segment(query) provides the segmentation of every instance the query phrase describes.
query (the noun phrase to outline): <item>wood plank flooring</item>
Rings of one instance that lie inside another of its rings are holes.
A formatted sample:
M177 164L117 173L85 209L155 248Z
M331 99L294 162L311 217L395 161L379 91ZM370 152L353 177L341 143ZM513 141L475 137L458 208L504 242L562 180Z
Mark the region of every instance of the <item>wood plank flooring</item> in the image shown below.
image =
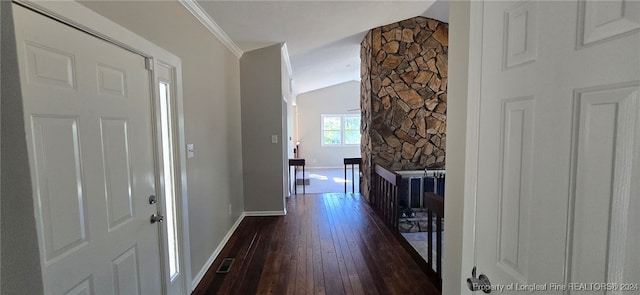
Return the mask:
M292 196L287 203L288 215L279 217L245 217L199 285L192 294L399 294L439 294L427 276L359 194L328 193ZM216 274L215 271L225 257L236 258L228 274Z

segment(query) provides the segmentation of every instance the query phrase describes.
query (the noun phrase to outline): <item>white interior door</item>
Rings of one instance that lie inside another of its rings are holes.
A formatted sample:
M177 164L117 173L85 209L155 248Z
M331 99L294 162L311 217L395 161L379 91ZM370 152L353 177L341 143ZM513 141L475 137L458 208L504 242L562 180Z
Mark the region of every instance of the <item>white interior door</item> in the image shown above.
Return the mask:
M34 192L44 286L46 294L162 294L158 226L150 223L150 216L157 212L156 205L149 204L149 196L155 194L155 180L151 109L150 74L145 67L145 58L14 4L14 13L27 136Z
M640 118L640 1L487 1L482 4L482 52L477 171L475 256L478 274L485 274L495 289L521 294L523 289L536 289L545 294L621 294L619 288L632 288L624 294L639 294L640 272ZM605 287L589 283L610 283Z

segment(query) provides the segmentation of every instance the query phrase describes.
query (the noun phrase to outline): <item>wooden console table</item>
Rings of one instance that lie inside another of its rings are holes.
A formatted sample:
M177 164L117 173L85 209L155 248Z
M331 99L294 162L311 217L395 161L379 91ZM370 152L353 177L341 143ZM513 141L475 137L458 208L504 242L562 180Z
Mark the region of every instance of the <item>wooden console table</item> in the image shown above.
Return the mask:
M302 178L303 194L305 194L305 159L289 159L289 179L291 179L291 169L292 165L294 168L294 181L293 179L294 185L294 192L297 196L297 186L296 171L298 166L302 166Z

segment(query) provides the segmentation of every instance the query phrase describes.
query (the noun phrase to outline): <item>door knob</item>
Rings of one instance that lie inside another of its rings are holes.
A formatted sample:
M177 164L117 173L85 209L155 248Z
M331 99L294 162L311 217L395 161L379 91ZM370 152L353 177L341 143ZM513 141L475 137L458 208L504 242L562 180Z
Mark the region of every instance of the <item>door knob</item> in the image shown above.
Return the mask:
M468 278L467 281L468 288L472 291L482 291L485 293L491 293L491 284L488 277L486 275L482 274L480 274L477 278L476 275L476 269L475 265L472 271L472 277Z
M150 223L153 223L151 224L158 222L158 223L162 223L164 218L163 216L155 214L152 214L150 218Z

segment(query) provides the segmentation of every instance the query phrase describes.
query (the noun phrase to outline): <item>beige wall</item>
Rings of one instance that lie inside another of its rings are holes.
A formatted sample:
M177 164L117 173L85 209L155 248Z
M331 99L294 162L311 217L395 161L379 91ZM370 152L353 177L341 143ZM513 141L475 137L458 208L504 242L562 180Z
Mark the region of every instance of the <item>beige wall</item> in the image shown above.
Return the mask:
M0 75L1 83L1 132L1 195L1 252L0 257L2 294L42 294L43 290L35 219L33 205L32 190L27 152L22 102L19 79L15 39L10 1L0 1L1 13L1 55L0 62L2 66Z
M242 144L244 171L245 212L284 212L284 201L285 186L283 165L285 160L286 142L282 136L287 134L283 114L286 108L283 104L281 44L271 46L243 53L240 62L241 79L242 137ZM277 136L278 143L272 143L272 135Z
M443 294L461 294L462 279L461 272L470 275L472 270L462 270L462 240L464 213L465 154L466 150L467 87L468 83L469 43L469 10L470 5L468 1L450 1L449 28L449 79L448 92L446 164L447 170L445 213L445 239L444 243Z
M298 132L300 144L300 157L306 159L306 165L309 167L343 167L343 158L350 157L360 157L360 146L334 147L325 147L321 146L321 114L350 114L359 115L360 101L360 84L357 80L348 82L300 94L298 97L297 109L298 113ZM356 111L349 112L347 111L356 109Z
M89 1L82 4L176 55L182 60L182 72L186 142L194 144L195 157L187 160L187 169L191 257L191 272L194 277L204 268L206 263L239 216L243 213L243 196L240 107L240 87L239 60L180 4L176 1ZM232 208L232 214L228 212L230 203Z

